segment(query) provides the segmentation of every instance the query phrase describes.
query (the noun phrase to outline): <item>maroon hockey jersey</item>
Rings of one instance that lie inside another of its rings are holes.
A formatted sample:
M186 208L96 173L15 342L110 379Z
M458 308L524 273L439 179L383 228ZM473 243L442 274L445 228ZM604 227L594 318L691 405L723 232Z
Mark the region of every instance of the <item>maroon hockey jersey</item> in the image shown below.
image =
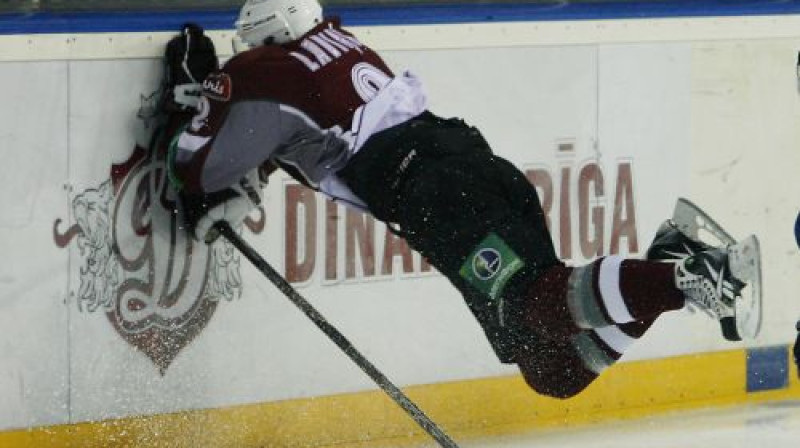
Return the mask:
M178 139L174 170L187 191L194 193L219 191L233 184L249 171L270 160L292 168L310 185L337 199L343 199L358 205L360 201L334 176L370 135L414 117L425 110L425 97L418 79L408 72L396 77L378 55L340 27L338 19L327 19L298 40L282 45L266 45L236 55L203 82L203 95L191 124Z

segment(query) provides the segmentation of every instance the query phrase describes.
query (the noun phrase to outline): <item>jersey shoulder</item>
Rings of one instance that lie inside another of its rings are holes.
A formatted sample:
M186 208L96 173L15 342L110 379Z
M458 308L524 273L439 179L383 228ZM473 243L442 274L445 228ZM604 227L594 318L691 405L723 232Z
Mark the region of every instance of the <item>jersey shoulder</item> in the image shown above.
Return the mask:
M285 49L279 46L262 46L237 54L223 65L221 72L229 78L232 86L232 99L252 99L269 97L283 84L302 85L309 82L307 69Z
M274 45L265 45L236 54L222 65L222 70L230 74L232 74L252 69L260 65L273 64L290 64L293 62L288 53L283 47Z

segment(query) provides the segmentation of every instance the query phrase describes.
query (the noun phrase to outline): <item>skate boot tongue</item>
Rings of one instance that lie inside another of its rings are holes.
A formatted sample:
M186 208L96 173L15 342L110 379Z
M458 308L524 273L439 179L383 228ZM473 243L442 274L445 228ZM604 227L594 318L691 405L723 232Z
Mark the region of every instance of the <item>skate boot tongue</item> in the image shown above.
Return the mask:
M647 251L646 255L646 259L650 260L667 261L678 261L682 259L696 254L702 252L713 249L713 247L703 242L692 238L680 230L673 220L667 220L659 227L653 241Z

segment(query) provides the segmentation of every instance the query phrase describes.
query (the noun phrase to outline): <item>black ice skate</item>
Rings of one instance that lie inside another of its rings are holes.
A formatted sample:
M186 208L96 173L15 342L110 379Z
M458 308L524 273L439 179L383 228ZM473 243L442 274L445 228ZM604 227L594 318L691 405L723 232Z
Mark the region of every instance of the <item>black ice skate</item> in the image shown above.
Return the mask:
M687 301L720 322L723 335L726 339L735 341L741 339L736 328L736 312L735 303L737 299L741 297L741 291L746 284L733 276L729 264L728 248L717 248L698 253L678 261L675 268L676 286L683 291Z
M683 281L686 288L694 291L687 294L687 304L696 306L720 321L723 335L726 339L737 341L743 338L753 339L760 333L762 310L762 291L760 249L758 238L752 235L738 242L704 211L686 199L680 198L676 204L672 218L660 227L647 253L647 259L676 262L676 278ZM679 288L684 289L679 282Z

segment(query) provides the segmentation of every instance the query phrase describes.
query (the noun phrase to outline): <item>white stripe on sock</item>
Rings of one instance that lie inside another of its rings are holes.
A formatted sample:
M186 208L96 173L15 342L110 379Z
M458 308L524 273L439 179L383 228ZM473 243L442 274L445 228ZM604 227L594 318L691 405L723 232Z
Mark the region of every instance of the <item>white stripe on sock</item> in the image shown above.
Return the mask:
M609 326L607 327L595 328L594 330L598 337L611 348L616 352L621 355L637 340L625 333L616 326Z
M624 301L620 288L620 269L623 258L620 256L608 256L602 260L599 273L599 289L602 301L612 320L616 323L627 323L635 320L631 315Z

